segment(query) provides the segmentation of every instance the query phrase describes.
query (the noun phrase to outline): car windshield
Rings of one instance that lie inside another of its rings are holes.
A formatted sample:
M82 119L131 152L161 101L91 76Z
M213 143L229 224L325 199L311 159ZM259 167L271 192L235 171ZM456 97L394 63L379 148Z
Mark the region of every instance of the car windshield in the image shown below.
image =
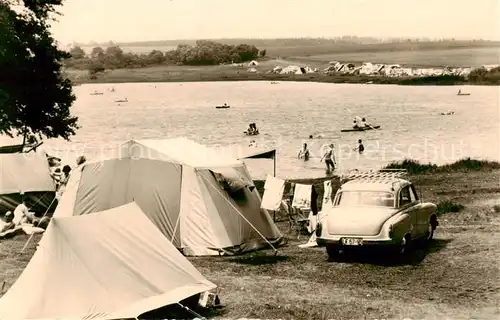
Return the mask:
M341 191L336 200L335 206L372 206L391 207L395 207L395 199L393 194L389 192L373 191Z

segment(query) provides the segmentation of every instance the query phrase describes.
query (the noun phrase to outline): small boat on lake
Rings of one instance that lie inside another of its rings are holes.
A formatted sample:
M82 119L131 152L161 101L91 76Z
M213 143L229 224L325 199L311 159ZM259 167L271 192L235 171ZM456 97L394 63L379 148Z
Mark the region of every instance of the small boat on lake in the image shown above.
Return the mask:
M378 126L374 126L360 127L356 128L342 129L341 132L351 132L366 131L375 129L379 129L380 128L379 124Z
M230 108L230 106L226 104L222 105L219 105L214 108L221 109L225 109Z
M447 112L442 112L439 114L444 115L453 115L454 113L454 111L449 111Z
M244 134L248 136L260 135L259 134L259 132L257 131L254 132L244 131Z
M93 91L95 92L90 93L90 95L103 95L103 92Z
M38 147L44 143L42 142L37 142L39 143L21 145L23 144L12 145L0 146L0 154L19 153L26 153L36 149Z
M119 103L123 103L128 102L128 99L126 98L124 99L118 99L113 102Z
M459 90L457 94L459 96L470 96L470 93L465 93L460 90Z

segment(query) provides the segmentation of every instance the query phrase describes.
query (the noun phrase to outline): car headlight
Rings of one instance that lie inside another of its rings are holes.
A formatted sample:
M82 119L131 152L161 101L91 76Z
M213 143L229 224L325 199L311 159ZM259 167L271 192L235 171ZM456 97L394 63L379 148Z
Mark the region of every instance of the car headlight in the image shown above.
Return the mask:
M322 225L321 223L317 223L315 232L317 237L321 236L322 229Z

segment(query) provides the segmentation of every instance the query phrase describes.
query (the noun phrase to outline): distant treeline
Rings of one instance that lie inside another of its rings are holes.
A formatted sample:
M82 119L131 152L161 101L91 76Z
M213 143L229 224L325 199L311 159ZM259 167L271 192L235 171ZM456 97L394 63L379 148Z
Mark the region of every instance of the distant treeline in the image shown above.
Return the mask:
M477 39L475 40L466 40L444 39L433 40L428 38L396 38L384 39L372 37L344 36L331 38L286 38L268 39L250 38L206 39L219 43L231 45L237 45L241 43L263 47L304 46L329 45L345 45L392 44L399 44L404 45L409 43L414 44L419 44L419 49L426 47L491 47L496 47L500 45L500 41L493 41ZM95 43L87 44L75 44L75 46L87 47L92 46L92 47L103 46L105 47L117 45L123 47L153 47L176 46L182 44L196 45L196 40L161 40L159 41L144 41L116 43L111 42L102 44Z
M164 52L159 50L153 50L147 54L137 54L130 52L125 52L118 46L110 46L105 49L98 47L94 47L88 56L81 47L77 46L70 50L71 58L65 61L65 66L69 68L82 69L87 69L92 73L97 73L109 69L132 68L139 68L158 65L215 65L227 63L237 63L249 61L266 55L266 50L260 50L255 46L246 44L232 45L222 44L217 42L204 40L198 40L194 46L185 44L178 45L176 49Z

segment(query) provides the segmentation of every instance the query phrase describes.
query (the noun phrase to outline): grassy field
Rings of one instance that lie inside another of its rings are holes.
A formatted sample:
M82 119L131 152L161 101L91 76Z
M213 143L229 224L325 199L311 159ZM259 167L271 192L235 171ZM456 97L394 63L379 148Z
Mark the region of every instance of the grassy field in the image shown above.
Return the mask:
M383 261L376 253L367 257L354 257L349 261L342 263L328 263L323 249L301 249L296 246L306 241L308 236L302 236L299 241L294 233L287 233L288 245L281 248L276 256L269 250L233 257L203 257L189 258L202 274L220 287L221 302L225 307L210 316L219 319L258 318L285 319L437 319L498 319L500 290L498 263L500 256L500 220L499 191L500 171L490 167L485 170L462 172L442 172L416 175L412 177L425 200L437 203L454 203L464 208L458 212L442 213L436 237L428 247L416 250L413 263L405 264ZM0 282L4 279L9 287L20 274L34 252L36 240L23 255L19 253L28 236L21 236L0 242ZM287 222L277 222L280 228L286 234L289 228Z
M440 42L420 41L405 41L398 43L381 43L376 39L329 39L214 39L214 41L230 45L236 45L243 43L254 45L260 49L266 49L268 56L285 58L300 57L307 57L315 60L324 61L339 60L347 62L362 62L367 61L385 63L397 63L424 66L444 66L449 65L470 66L488 64L498 64L500 43L489 41L444 41ZM154 49L169 50L181 43L195 45L196 41L192 40L180 40L176 41L167 41L124 43L117 44L126 50L141 48L140 52L146 52Z
M430 50L409 50L387 51L370 51L336 52L323 54L297 55L291 57L300 61L323 62L335 61L350 62L357 64L368 62L386 64L398 64L410 67L442 67L446 66L459 67L479 67L483 65L500 64L499 59L500 48L461 48Z

